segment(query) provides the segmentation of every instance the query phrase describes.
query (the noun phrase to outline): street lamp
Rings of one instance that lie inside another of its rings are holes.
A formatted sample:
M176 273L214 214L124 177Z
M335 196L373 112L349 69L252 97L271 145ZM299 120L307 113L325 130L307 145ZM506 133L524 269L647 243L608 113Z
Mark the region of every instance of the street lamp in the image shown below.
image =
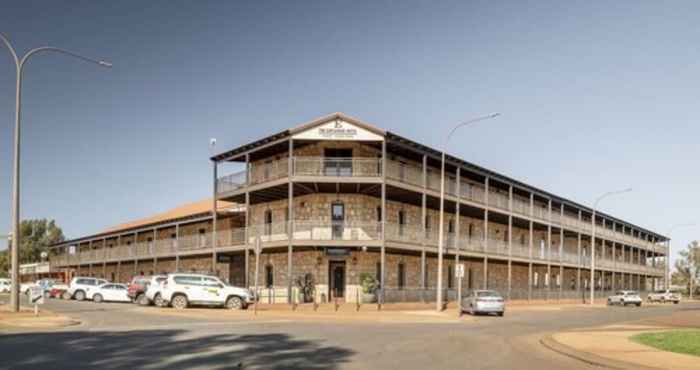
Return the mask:
M671 246L671 239L672 239L671 235L675 229L680 228L689 227L693 227L697 225L694 223L686 223L682 224L675 224L669 229L668 236L667 246L668 246L666 255L664 281L665 288L666 290L670 289L670 283L671 275L670 268Z
M590 285L590 305L593 305L594 301L595 287L595 257L596 247L595 243L596 223L596 215L598 203L603 199L609 196L630 192L633 190L630 188L621 190L613 191L605 193L597 198L594 203L592 210L591 231L591 262Z
M13 237L11 255L12 282L11 293L11 312L19 312L19 248L21 244L20 223L20 206L19 202L20 196L20 131L22 75L25 64L30 57L41 52L56 52L104 67L111 68L112 64L108 62L100 60L96 60L62 49L48 46L35 48L29 51L20 58L7 38L0 32L0 38L11 54L15 63L16 69L16 100L15 123L14 150L13 173L14 171L12 222Z
M436 309L438 312L442 310L442 281L444 238L444 208L445 186L445 161L447 144L456 130L462 127L481 121L494 118L500 115L500 113L493 113L491 114L463 122L457 125L451 130L446 138L441 155L441 174L440 197L439 231L438 250L438 261L436 305Z

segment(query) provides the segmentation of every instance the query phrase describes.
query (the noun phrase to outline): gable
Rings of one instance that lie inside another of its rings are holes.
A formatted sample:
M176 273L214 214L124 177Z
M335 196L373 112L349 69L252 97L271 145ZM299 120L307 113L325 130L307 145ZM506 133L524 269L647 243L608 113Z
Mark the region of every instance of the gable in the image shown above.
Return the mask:
M342 119L338 118L321 124L313 126L292 136L294 139L305 140L324 140L347 141L383 141L383 136L377 134L371 131Z

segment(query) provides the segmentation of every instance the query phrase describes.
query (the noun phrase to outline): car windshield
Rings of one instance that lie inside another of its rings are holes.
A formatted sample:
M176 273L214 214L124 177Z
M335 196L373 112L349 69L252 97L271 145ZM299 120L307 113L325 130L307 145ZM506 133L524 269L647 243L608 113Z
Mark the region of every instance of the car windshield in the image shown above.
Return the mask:
M630 291L626 293L626 295L635 296L633 295L637 295L639 294L635 291Z
M493 291L480 291L476 293L477 297L491 297L500 298L500 296L497 292Z

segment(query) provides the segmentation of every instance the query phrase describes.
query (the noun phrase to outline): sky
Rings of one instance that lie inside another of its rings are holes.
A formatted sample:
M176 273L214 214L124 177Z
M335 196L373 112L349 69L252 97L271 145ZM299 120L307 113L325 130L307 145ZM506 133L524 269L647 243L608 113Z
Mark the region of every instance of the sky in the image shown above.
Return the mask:
M455 123L496 111L502 116L459 131L448 145L451 154L588 206L603 192L632 186L633 192L604 200L600 210L666 235L675 223L700 223L698 145L700 30L697 26L698 2L619 1L615 2L562 1L323 1L149 1L6 1L0 10L0 31L9 37L19 53L48 44L114 63L109 70L56 54L36 54L25 64L22 99L21 218L54 218L68 237L77 237L212 195L209 156L338 110L438 149ZM0 50L0 235L10 229L15 68L5 49ZM700 226L678 229L672 235L673 254L700 236ZM210 138L217 138L216 149L209 146Z

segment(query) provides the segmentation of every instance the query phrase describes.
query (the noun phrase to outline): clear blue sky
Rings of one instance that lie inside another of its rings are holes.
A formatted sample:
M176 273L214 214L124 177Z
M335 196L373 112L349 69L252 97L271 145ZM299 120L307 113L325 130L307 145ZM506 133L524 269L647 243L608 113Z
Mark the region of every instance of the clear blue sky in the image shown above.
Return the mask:
M8 1L0 13L0 31L9 35L19 51L48 44L113 61L115 69L104 70L58 55L40 55L26 66L23 130L23 218L54 217L71 238L211 195L208 138L217 137L220 151L334 111L341 111L427 144L438 147L449 128L458 121L497 111L504 116L459 132L449 150L460 157L585 204L607 190L633 186L635 192L604 201L602 210L665 234L673 223L700 222L698 190L699 126L698 82L700 78L700 27L696 26L700 3L643 1L627 2L440 2L374 1L363 4L345 1L291 2L180 2ZM11 150L14 107L14 68L5 50L0 50L0 229L3 233L10 228ZM674 232L675 251L700 234L700 227Z

